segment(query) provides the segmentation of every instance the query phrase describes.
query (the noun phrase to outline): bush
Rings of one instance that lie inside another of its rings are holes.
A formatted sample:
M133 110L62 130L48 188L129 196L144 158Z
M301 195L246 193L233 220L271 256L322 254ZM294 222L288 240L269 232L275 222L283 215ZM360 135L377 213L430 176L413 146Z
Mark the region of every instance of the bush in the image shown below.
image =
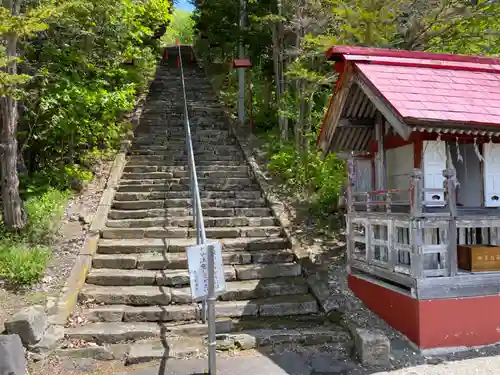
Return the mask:
M22 235L24 240L32 244L50 244L54 239L57 233L59 226L59 222L64 214L64 210L69 196L68 192L63 192L50 188L47 192L40 196L32 197L25 202L25 209L28 216L28 225L26 231Z
M282 145L281 147L276 135L266 134L266 150L269 156L268 169L276 176L282 179L285 184L299 193L309 197L310 207L314 213L322 215L330 213L334 211L338 201L340 192L346 177L345 165L344 161L337 158L334 154L329 154L323 161L321 158L321 152L318 152L315 146L311 144L309 153L299 153L292 144Z
M28 226L24 231L16 234L8 233L1 227L0 252L0 277L4 278L14 284L20 285L31 284L39 280L43 274L52 253L47 245L54 242L69 194L50 188L44 194L29 197L25 203L25 208L28 218Z
M43 247L30 248L23 244L5 240L0 243L0 277L4 278L16 285L27 285L32 284L40 279L43 275L51 254L50 249Z

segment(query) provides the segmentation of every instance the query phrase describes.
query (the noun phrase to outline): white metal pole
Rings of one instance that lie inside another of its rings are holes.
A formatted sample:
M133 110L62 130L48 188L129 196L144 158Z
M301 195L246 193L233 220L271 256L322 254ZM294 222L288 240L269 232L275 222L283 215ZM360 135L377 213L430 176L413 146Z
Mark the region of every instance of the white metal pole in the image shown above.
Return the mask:
M241 125L243 126L245 122L245 72L244 68L239 68L238 71L239 90L238 101L238 118ZM246 0L240 0L240 31L242 31L245 25L246 11ZM239 46L239 58L242 59L245 57L245 54L243 42L243 38L241 36Z
M216 375L216 341L215 308L216 299L215 290L215 273L214 250L213 244L209 244L207 249L208 261L208 297L207 302L208 314L208 333L209 375Z

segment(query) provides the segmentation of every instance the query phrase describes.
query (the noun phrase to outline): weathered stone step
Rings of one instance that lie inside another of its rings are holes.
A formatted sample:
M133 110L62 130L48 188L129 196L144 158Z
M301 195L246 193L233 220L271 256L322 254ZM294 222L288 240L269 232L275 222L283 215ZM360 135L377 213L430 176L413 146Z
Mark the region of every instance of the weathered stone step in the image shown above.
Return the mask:
M194 220L192 216L185 216L183 217L152 217L144 218L122 219L111 219L106 222L106 227L111 228L141 228L160 227L165 226L193 228L194 226ZM276 221L274 217L241 217L237 216L229 217L213 217L205 216L203 220L206 228L211 227L242 227L249 226L253 227L270 226L276 225Z
M136 270L126 269L111 269L101 268L99 269L92 269L89 273L86 280L87 284L106 286L120 286L153 285L174 287L185 286L189 286L189 274L187 270L160 270L162 271L134 269ZM225 280L230 281L236 280L236 269L232 266L226 266L224 270Z
M335 352L334 357L346 360L350 357L352 350L352 341L348 332L341 327L330 325L331 326L306 328L298 327L285 330L279 329L257 329L218 335L217 349L223 351L246 350L270 346L291 345L311 346L327 344L329 353ZM130 365L163 360L167 358L179 358L179 356L190 357L196 354L206 353L206 341L202 346L197 342L190 340L167 339L160 341L151 340L133 344L127 354L126 364Z
M129 162L124 169L125 172L131 171L132 172L153 172L157 171L168 172L188 172L189 170L188 165L168 166L162 165L160 171L157 166L151 165L149 163L146 165L135 165ZM222 171L227 172L248 172L249 170L248 166L244 165L240 165L232 166L228 165L224 166L215 165L217 166L205 165L203 166L196 166L197 174L209 172L218 172ZM133 170L128 167L141 168Z
M160 154L169 151L180 151L185 149L186 145L184 140L171 140L165 144L133 144L130 151L130 155L140 156L153 155ZM219 140L218 142L212 141L196 142L193 146L193 150L195 153L203 149L209 150L218 147L235 146L237 145L236 141L230 138L225 140Z
M182 150L186 147L185 143L185 139L180 137L169 137L165 136L160 139L155 140L147 139L135 140L131 149L133 154L140 154L145 151L153 149L160 151L164 151L168 149L173 150ZM211 137L200 137L192 139L194 144L202 143L209 145L237 145L236 141L231 138L227 138L219 137L215 138ZM184 142L184 147L178 145Z
M158 239L152 238L147 240L133 239L99 239L97 252L101 254L120 254L143 253L159 252L178 253L184 253L187 247L195 245L196 241L193 239ZM288 248L289 243L285 238L279 237L259 237L248 238L241 237L233 239L224 239L220 240L224 251L241 251L280 250ZM207 241L213 241L210 237Z
M195 155L211 154L215 155L224 154L230 155L231 154L241 154L241 150L238 146L234 145L225 145L217 146L215 145L211 147L199 147L193 150ZM136 163L144 160L149 162L154 160L157 161L161 161L168 160L172 157L183 153L187 155L187 151L180 149L177 150L173 149L168 149L160 154L144 156L131 156L129 160L136 162Z
M310 294L300 295L285 296L262 299L235 301L217 301L216 306L216 316L228 318L255 317L295 316L300 315L314 314L318 313L318 305L316 299ZM84 315L89 322L161 322L184 321L192 321L201 320L202 314L200 307L196 304L189 305L142 306L115 305L94 307L86 310Z
M176 338L165 338L151 342L151 340L143 340L143 342L137 342L131 345L126 355L125 366L134 365L159 360L192 358L207 352L206 351L206 345L200 337L183 337L182 339Z
M180 185L174 184L166 186L164 181L160 180L136 181L138 180L121 180L117 190L120 192L153 192L176 191L188 191L189 187L188 185ZM255 182L255 185L249 186L243 186L236 184L226 185L228 184L207 184L199 186L200 190L211 191L231 191L231 189L237 190L239 189L248 191L252 190L254 191L258 189L258 186ZM142 184L139 182L149 182L149 184Z
M266 207L266 203L264 198L252 199L238 199L234 198L219 199L201 198L201 203L202 209L209 208L247 208ZM160 208L164 207L169 208L187 208L192 206L192 200L187 198L174 198L172 199L165 200L163 204L159 206L155 206L156 208ZM125 206L115 205L114 203L114 208L120 208ZM120 201L115 201L116 204Z
M178 304L192 304L192 300L190 288L171 288L164 286L149 286L145 285L137 286L103 286L86 284L80 292L79 297L81 301L91 301L98 304L143 306L154 305L167 305L171 303ZM302 295L308 293L308 285L303 277L279 277L281 278L270 279L237 281L230 281L226 283L226 290L219 298L224 301L243 300L266 298L289 295Z
M122 269L140 269L153 270L176 269L187 269L187 257L185 253L174 253L158 252L156 253L104 254L96 254L93 259L93 266L95 269L99 268ZM286 263L294 261L294 254L289 250L269 250L265 251L255 251L251 252L247 251L222 251L222 258L225 265L261 264Z
M190 178L174 178L169 174L172 172L151 172L149 173L125 173L120 181L120 185L141 185L160 184L164 184L170 187L179 186L183 186L190 187ZM248 176L242 177L205 178L207 177L198 178L198 186L209 186L234 187L236 188L248 186L257 186L256 182Z
M130 167L129 170L124 172L122 178L126 180L129 173L133 173L143 174L145 178L151 179L155 177L147 177L149 176L153 176L157 173L161 173L170 174L160 178L183 179L190 178L190 171L184 169L174 170L170 167L162 165L155 166L155 163L151 163L148 167L138 167L130 165L136 171L132 172ZM220 170L205 171L197 169L197 175L198 179L216 180L220 179L237 178L252 178L247 167L243 167L238 169L221 167Z
M135 178L137 179L127 180L124 179L120 180L119 189L123 189L128 190L130 186L145 187L153 187L157 190L164 191L184 191L191 189L190 185L186 180L186 183L171 183L172 179L155 179ZM204 182L198 184L199 190L224 191L227 191L243 189L258 189L259 185L251 179L246 178L246 182Z
M107 322L97 322L74 328L69 328L65 330L65 335L68 339L81 340L89 342L94 342L98 344L106 344L118 343L133 340L137 340L164 336L165 337L188 336L201 336L206 334L207 328L206 324L195 323L178 325L173 325L162 327L155 323L143 322L132 322L128 323L122 322L115 323ZM233 326L230 319L219 319L216 323L216 333L226 333L231 331ZM163 334L166 330L167 334Z
M130 239L153 238L192 238L196 236L196 230L191 228L167 227L133 228L112 228L106 227L100 231L103 239ZM206 228L206 233L207 237L218 239L244 237L278 237L282 235L282 229L278 226L270 226L252 227L212 227Z
M185 286L189 286L189 274L187 270L167 270L117 269L97 268L91 270L87 277L87 283L92 285L115 286L153 285L174 287ZM279 277L298 276L301 274L301 268L299 264L295 263L278 263L274 264L254 264L246 265L224 266L225 281L270 279Z
M110 210L108 217L115 220L122 219L134 219L157 218L168 218L188 216L192 216L192 209L182 208L164 208L156 209L151 209L118 210L114 209ZM206 208L203 212L204 217L222 217L232 217L234 216L256 218L255 217L272 217L271 210L268 208Z
M211 162L213 161L217 162L234 161L243 161L243 157L240 153L228 155L220 154L217 155L212 153L195 153L194 156L195 161L197 164L201 161ZM169 157L164 160L165 164L177 162L188 162L188 156L180 151L177 155L173 155Z
M146 178L157 178L149 176L149 173L158 173L158 172L171 174L160 178L189 178L191 173L187 170L180 170L176 171L169 167L164 165L163 162L152 161L147 168L142 169L136 168L139 171L134 173L144 173ZM197 175L198 179L203 178L213 179L224 178L251 178L248 168L244 166L240 170L226 169L222 165L220 170L208 171L201 171L197 169ZM124 179L128 179L127 174L132 172L125 172L122 177ZM157 167L157 169L150 172L148 170L156 169L153 167ZM136 165L128 163L131 167Z
M114 199L114 204L118 209L118 203L130 206L129 203L134 202L138 204L133 207L128 207L123 209L139 209L146 208L169 207L165 200L176 199L191 199L193 194L189 191L157 191L155 192L116 192ZM260 190L228 191L208 191L200 190L200 197L203 199L228 199L233 198L254 200L257 199L261 199L262 194ZM161 205L146 202L144 201L161 201ZM145 208L143 204L149 204Z

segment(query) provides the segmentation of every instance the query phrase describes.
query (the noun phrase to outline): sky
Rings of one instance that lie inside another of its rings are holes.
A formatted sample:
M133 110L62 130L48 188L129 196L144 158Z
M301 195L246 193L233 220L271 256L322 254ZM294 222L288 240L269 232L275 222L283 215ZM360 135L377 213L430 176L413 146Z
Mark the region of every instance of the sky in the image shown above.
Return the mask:
M178 0L177 5L176 3L176 8L183 10L190 11L192 11L194 8L192 4L190 4L189 0Z

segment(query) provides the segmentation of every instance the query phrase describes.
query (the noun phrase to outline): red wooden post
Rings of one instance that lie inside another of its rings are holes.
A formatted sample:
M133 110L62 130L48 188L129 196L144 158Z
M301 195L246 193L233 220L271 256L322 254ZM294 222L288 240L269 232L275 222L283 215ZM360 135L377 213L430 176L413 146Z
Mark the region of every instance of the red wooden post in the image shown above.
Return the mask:
M167 46L164 50L163 59L164 61L168 61L168 50Z
M250 119L250 129L252 130L253 125L252 112L252 99L251 82L250 80L251 76L251 72L252 64L250 60L251 59L245 58L243 59L237 59L233 60L233 65L232 63L233 68L239 69L243 69L247 68L248 70L248 81L250 92L250 105L249 109Z

